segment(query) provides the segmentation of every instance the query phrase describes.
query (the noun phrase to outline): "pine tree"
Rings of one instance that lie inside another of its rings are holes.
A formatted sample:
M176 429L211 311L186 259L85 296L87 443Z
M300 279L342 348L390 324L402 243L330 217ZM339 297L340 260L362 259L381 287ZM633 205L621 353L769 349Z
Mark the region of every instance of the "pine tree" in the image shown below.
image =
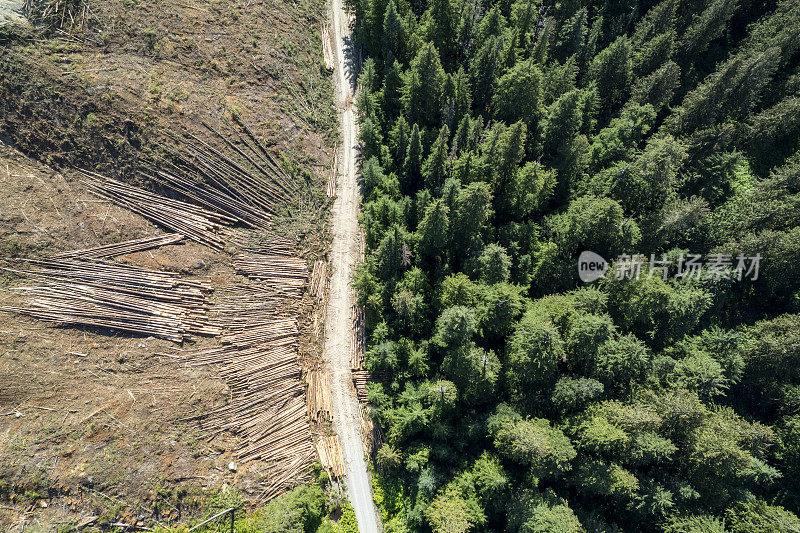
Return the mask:
M405 195L411 194L419 188L422 182L421 169L422 171L422 148L419 127L414 123L406 152L406 154L401 171L401 189Z
M390 169L401 171L403 170L411 134L411 129L404 117L400 116L389 133L389 147L393 162Z
M440 52L442 63L446 66L452 65L457 58L457 43L456 41L458 24L451 0L431 0L426 15L426 32L425 30L427 40L433 43Z
M431 261L443 261L446 257L446 253L448 246L449 212L442 199L436 200L425 209L425 214L420 223L417 230L418 238L417 253L419 257Z
M387 70L381 92L381 109L383 116L387 123L394 121L400 114L403 108L402 99L402 90L405 82L401 65L396 59Z
M588 71L590 63L595 56L597 51L598 44L600 40L603 24L603 19L601 15L595 19L588 34L586 41L579 58L579 68L582 78L584 78Z
M495 5L486 12L478 25L476 38L478 46L481 47L492 37L498 38L502 36L504 31L508 27L498 5Z
M641 105L648 104L652 105L656 112L660 112L669 105L673 98L675 92L680 84L680 67L672 61L667 61L664 65L647 77L639 79L633 87L630 102Z
M778 68L780 59L780 49L773 47L759 53L737 55L723 64L701 84L687 94L679 108L665 122L666 129L673 133L687 134L704 127L710 127L727 118L741 119L758 102L762 91Z
M407 29L403 20L397 11L394 0L390 0L386 10L383 22L383 30L381 36L381 51L386 65L390 65L396 61L403 63L406 61L406 55Z
M677 0L664 0L648 11L644 17L637 23L631 39L631 45L633 52L633 71L637 77L649 75L671 58L674 52L676 38L675 15L678 4Z
M540 113L542 76L540 71L531 59L518 64L506 72L498 81L492 100L492 110L495 117L509 124L522 120L526 123L529 131L536 132Z
M452 223L452 241L451 256L459 261L466 257L474 249L476 244L480 243L481 236L492 217L492 197L489 185L484 182L475 182L468 185L459 192L456 204L457 208L451 211Z
M378 246L375 253L376 259L376 272L379 276L381 280L391 280L399 278L404 268L403 261L403 249L407 242L406 235L397 225L388 230Z
M488 105L491 100L494 85L497 78L503 50L503 43L501 39L491 34L477 53L471 65L470 75L472 84L473 103L477 109L482 110Z
M578 88L564 94L548 108L543 126L543 152L553 158L564 147L569 145L580 130L582 123L582 110L580 105L582 92Z
M382 156L382 145L383 139L379 127L368 117L363 123L361 127L360 136L362 143L362 152L364 159L368 159L372 157L376 157L380 159Z
M441 65L437 49L432 44L427 43L412 61L407 75L402 97L405 113L410 123L419 124L424 126L436 124L441 116L442 106L442 93L446 75Z
M573 55L580 54L586 41L588 13L587 9L583 7L561 25L554 43L551 49L551 58L561 60L565 60Z
M556 21L552 17L548 17L545 21L544 25L534 43L533 49L531 53L531 58L540 65L545 65L548 60L548 50L555 31Z
M542 104L548 105L566 93L576 87L576 81L578 73L578 66L575 61L575 57L570 57L563 65L555 61L544 70L544 76L542 96Z
M449 130L446 125L440 129L438 137L434 142L431 148L430 154L422 166L422 174L425 186L431 190L435 190L442 186L445 180L447 173L447 166Z
M517 169L525 154L525 147L526 129L524 123L520 121L511 126L500 136L497 152L498 157L494 165L495 170L492 185L495 202L495 211L500 220L507 220L512 214L516 196L516 181Z
M472 56L476 27L476 21L478 17L478 13L477 0L463 0L457 32L458 55L460 60L464 60Z
M679 47L683 61L694 60L705 52L712 40L720 36L726 28L728 22L742 4L739 0L712 0L708 6L685 31Z
M525 50L533 38L532 33L538 12L537 7L533 0L521 0L514 3L512 10L511 20L513 25L517 30L517 36L518 40L514 45Z
M593 60L589 68L588 78L596 83L598 92L602 95L600 113L601 122L607 120L616 107L622 104L627 99L630 89L630 82L632 74L632 68L630 44L625 37L620 37L598 54Z
M451 87L451 94L448 94L444 114L444 124L450 128L460 123L463 117L467 116L471 106L471 95L469 83L469 78L462 67L459 67L458 71L449 76L449 81L448 86Z

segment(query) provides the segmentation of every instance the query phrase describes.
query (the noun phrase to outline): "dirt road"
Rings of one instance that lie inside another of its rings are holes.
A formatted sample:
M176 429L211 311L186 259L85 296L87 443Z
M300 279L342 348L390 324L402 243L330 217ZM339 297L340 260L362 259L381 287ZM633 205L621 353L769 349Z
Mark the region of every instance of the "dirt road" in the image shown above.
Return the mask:
M348 345L351 333L351 308L354 297L350 283L359 252L359 227L357 218L360 196L357 179L357 125L352 103L356 77L348 19L341 0L331 0L331 32L336 63L335 73L337 106L341 123L342 143L337 180L337 194L332 213L333 238L331 251L332 273L327 310L325 344L325 356L331 380L334 426L341 440L345 470L345 483L348 496L354 509L360 533L377 533L382 529L373 501L370 481L361 436L359 405L351 379L349 349Z

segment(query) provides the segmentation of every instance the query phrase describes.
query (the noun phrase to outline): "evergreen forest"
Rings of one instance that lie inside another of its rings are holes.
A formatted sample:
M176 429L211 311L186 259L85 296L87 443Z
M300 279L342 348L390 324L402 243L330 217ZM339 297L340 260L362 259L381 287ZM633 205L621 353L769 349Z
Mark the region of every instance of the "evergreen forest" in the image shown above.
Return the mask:
M776 533L800 530L800 1L790 0L349 0L361 62L356 103L360 122L363 200L360 217L367 251L353 281L366 324L370 411L384 435L375 458L373 484L387 532L561 532ZM579 256L588 250L607 260L605 276L587 283L579 276Z

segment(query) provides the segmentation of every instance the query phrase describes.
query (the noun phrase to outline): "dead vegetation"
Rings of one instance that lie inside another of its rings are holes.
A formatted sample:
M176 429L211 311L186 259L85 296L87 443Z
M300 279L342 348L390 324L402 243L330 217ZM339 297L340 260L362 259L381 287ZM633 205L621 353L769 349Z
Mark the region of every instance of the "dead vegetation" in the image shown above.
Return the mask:
M84 0L25 0L23 8L31 22L64 29L82 29L86 27L90 16L89 4Z

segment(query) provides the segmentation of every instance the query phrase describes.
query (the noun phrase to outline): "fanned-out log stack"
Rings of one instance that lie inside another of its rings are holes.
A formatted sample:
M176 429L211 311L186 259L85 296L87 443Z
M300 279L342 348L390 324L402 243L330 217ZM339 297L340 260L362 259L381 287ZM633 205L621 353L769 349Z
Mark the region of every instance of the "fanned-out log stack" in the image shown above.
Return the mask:
M174 273L150 270L111 262L72 260L26 260L28 268L16 269L4 268L17 273L45 281L40 285L14 288L27 293L26 307L3 307L2 309L57 323L104 327L181 342L187 333L214 335L222 331L208 321L208 297L211 287L207 280L187 280Z
M183 235L176 233L170 233L155 236L104 245L92 248L63 252L55 255L55 257L71 257L85 259L102 259L111 258L136 252L148 250L162 246L178 243L184 239Z
M238 220L222 214L209 211L188 203L173 199L91 172L80 170L88 187L93 193L133 212L161 226L185 236L200 243L216 249L224 249L225 242L218 233L224 225L231 225Z
M247 284L241 284L216 289L217 302L209 309L209 321L222 329L238 330L246 327L257 326L271 321L281 308L284 297L280 292L261 285Z
M291 486L310 479L309 469L316 459L314 445L311 435L297 350L298 332L296 320L276 318L258 326L237 327L233 332L222 337L222 346L188 354L187 366L217 365L221 374L231 389L231 401L226 405L204 415L201 421L202 426L213 432L231 431L242 439L237 453L241 462L259 460L263 464L262 474L266 480L261 500L270 499Z
M309 288L310 294L315 297L318 303L321 304L324 297L327 277L327 262L319 260L314 263Z
M221 151L188 132L183 136L171 135L178 147L176 151L167 150L170 156L169 160L163 160L159 167L151 166L141 176L164 185L205 207L223 213L253 228L269 229L271 217L288 199L297 197L298 187L281 167L275 157L254 133L245 122L237 118L238 128L228 123L229 135L225 135L209 124L203 124L221 140L228 149Z
M295 254L295 246L290 240L265 231L254 232L237 228L225 228L222 233L226 241L232 246L242 252L253 254L277 255L292 256Z

